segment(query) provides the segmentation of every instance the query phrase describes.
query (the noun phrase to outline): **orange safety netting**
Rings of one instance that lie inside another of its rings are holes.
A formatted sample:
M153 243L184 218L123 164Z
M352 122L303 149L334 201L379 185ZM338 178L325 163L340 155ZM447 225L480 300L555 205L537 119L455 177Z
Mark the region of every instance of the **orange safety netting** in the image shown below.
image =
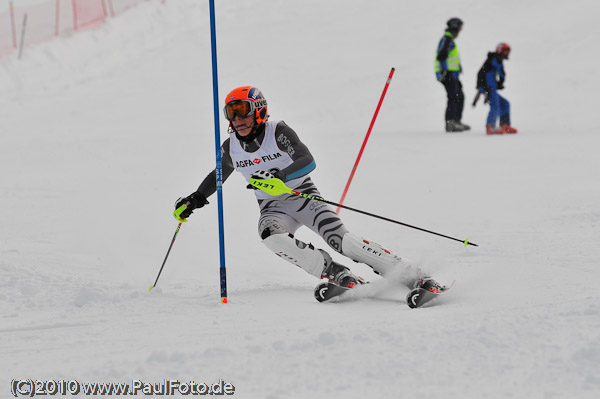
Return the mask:
M80 29L94 27L103 23L108 16L114 16L146 0L47 0L38 4L25 6L17 5L17 1L9 1L9 7L5 10L0 12L0 56L13 52L19 45L23 38L25 46L51 39L56 36L67 35Z

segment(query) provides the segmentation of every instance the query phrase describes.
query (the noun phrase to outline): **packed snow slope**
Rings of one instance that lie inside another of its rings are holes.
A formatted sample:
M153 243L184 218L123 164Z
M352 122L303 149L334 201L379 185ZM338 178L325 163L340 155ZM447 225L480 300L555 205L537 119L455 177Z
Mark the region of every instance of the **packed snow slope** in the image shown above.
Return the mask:
M253 84L265 92L272 120L285 120L311 149L318 167L311 175L325 198L338 202L392 66L397 70L344 204L476 243L473 247L344 210L340 213L350 231L382 244L455 288L433 306L411 311L404 303L407 288L389 287L370 298L323 304L314 301L312 290L318 281L269 252L257 234L258 205L237 173L224 184L225 234L229 304L220 304L218 230L215 195L183 225L156 288L149 293L177 225L171 214L176 198L192 193L215 163L208 1L149 1L96 29L25 49L22 61L14 55L0 59L0 215L0 396L8 397L12 378L75 379L81 382L160 382L166 379L212 383L221 379L234 385L236 398L391 398L438 395L448 398L594 398L600 393L600 183L597 71L600 3L594 0L552 1L331 1L222 0L216 2L220 102L231 88ZM473 130L463 134L443 133L445 92L433 75L433 56L447 19L456 15L466 21L458 42L464 67L463 82L467 102L463 119ZM487 54L502 40L512 45L504 94L510 101L517 135L489 137L484 134L487 106L471 107L477 72ZM381 281L366 265L354 264L336 253L335 257L372 282ZM327 244L305 228L296 235L322 249ZM221 119L221 141L226 137L226 123Z

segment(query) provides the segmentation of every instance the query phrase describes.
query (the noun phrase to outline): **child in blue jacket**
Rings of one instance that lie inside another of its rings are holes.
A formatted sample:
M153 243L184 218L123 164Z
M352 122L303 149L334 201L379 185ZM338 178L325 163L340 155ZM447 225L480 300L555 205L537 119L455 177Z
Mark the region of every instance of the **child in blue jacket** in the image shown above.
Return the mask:
M509 45L505 43L499 43L495 52L489 52L486 60L478 73L477 86L479 94L484 94L486 103L490 102L490 109L486 123L486 134L492 134L517 133L517 129L513 128L510 124L510 103L503 97L498 94L498 90L503 89L506 75L504 70L503 61L508 59L511 49ZM500 127L496 127L496 123L499 118L500 122Z

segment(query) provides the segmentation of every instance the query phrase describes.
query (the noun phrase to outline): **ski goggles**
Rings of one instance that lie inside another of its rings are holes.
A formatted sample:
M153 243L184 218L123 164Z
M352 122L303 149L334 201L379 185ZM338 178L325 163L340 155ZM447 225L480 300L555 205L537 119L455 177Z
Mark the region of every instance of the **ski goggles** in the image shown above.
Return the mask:
M230 121L234 120L236 114L241 118L247 117L251 115L255 112L255 103L247 100L237 100L229 103L224 107L224 114L226 119Z

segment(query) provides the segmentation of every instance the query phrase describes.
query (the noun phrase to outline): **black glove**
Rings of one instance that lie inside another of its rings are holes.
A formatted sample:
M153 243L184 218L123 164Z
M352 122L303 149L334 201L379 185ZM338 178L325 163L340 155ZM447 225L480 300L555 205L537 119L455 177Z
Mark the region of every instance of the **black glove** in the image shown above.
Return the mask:
M189 217L193 212L194 209L201 208L209 203L204 195L198 192L195 192L190 195L186 197L178 199L175 204L175 209L177 209L183 205L188 204L187 208L180 214L180 218L185 219Z
M502 90L504 87L504 80L499 80L497 84L497 90Z
M449 71L443 70L441 71L440 72L440 82L444 83L448 78L449 75L448 72Z
M484 104L485 104L489 103L490 99L490 90L485 89L487 90L484 91Z

